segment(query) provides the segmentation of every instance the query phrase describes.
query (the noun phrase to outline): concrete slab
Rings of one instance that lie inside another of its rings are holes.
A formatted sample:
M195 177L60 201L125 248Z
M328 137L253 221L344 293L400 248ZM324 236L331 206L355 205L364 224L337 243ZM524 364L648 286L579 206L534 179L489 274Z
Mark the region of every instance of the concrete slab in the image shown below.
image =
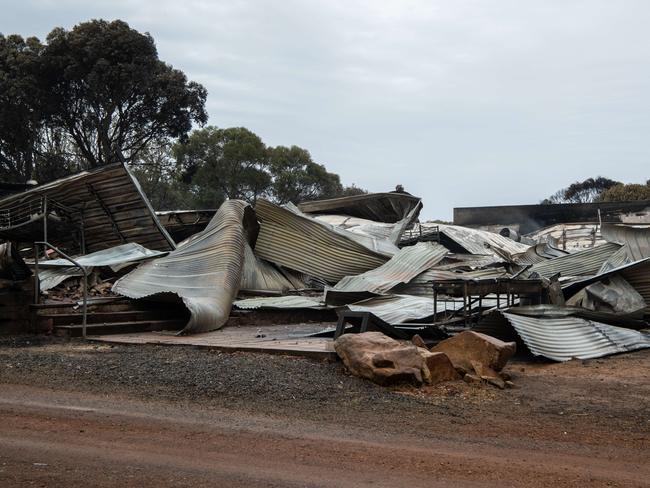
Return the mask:
M291 324L289 325L246 326L233 326L206 333L183 336L176 336L173 331L156 331L94 336L89 336L88 340L110 343L131 344L181 345L215 349L229 352L242 351L303 356L319 359L334 361L338 358L334 350L332 338L314 337L308 336L332 328L334 324Z

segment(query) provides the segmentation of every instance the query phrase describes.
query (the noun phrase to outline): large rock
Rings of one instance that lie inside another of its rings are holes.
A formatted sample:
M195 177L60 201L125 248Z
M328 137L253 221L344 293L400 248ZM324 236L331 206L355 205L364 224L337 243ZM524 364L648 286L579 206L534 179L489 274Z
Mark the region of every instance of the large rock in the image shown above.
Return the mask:
M406 382L418 385L423 383L432 384L442 381L457 379L458 375L449 359L443 354L434 354L411 343L394 340L379 332L367 332L359 334L345 334L338 338L334 344L335 350L351 373L371 380L382 385L387 385Z
M430 352L418 347L418 351L425 361L426 366L423 370L423 376L426 383L431 385L446 381L461 379L461 377L446 354L439 352Z
M446 354L456 368L466 373L476 372L481 376L486 376L485 371L476 371L478 363L482 365L482 369L500 372L516 351L516 342L504 342L487 335L471 331L465 331L441 342L430 350L433 352L442 352Z

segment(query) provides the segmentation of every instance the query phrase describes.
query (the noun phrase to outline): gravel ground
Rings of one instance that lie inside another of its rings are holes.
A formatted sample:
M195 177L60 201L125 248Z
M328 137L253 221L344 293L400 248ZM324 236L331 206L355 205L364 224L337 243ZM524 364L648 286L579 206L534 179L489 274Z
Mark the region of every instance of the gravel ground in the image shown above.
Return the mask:
M504 390L456 381L423 388L406 387L384 388L349 375L341 364L268 354L230 353L184 346L112 345L40 336L0 339L0 486L79 486L91 478L105 486L297 486L362 486L553 487L614 486L636 488L648 480L647 453L650 446L650 350L587 361L576 360L561 364L517 358L506 367L517 388Z
M127 345L95 344L81 341L41 336L32 336L0 340L0 381L64 388L82 388L92 392L117 391L128 393L138 392L146 397L150 395L175 401L204 401L216 406L266 412L272 414L298 410L303 414L338 409L344 404L347 409L388 412L394 409L430 409L437 406L428 398L402 394L390 389L383 388L348 374L342 364L278 355L246 353L228 353L185 346ZM439 404L440 411L447 411L447 405Z
M588 361L573 361L559 364L520 358L510 362L506 370L513 378L516 389L500 390L488 385L469 385L460 380L419 389L408 386L385 388L349 375L342 364L279 355L244 353L228 353L186 346L112 345L43 336L0 338L0 383L31 385L61 390L112 394L214 407L273 416L291 416L322 421L343 422L391 431L428 429L431 421L444 421L453 433L453 425L478 425L495 433L516 423L528 433L538 432L542 436L561 434L572 423L584 423L587 430L598 429L599 435L607 435L614 428L622 432L648 433L650 425L650 350Z

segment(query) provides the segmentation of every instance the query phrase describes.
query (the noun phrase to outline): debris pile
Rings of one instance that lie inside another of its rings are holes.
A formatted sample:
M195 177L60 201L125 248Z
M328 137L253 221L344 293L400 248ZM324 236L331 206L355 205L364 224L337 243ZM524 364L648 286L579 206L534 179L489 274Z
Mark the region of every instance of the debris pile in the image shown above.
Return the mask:
M521 235L522 226L503 227L497 232L443 223L419 222L421 200L403 191L280 205L260 198L254 207L243 201L227 200L218 210L161 214L176 236L190 235L178 244L173 241L125 165L117 165L56 181L0 200L0 237L24 243L46 240L70 254L91 274L90 293L101 297L110 293L131 298L168 301L172 296L192 313L182 333L208 332L224 326L234 311L240 313L251 310L284 313L336 310L338 345L355 343L354 332L380 331L400 340L418 335L427 347L445 338L432 352L375 338L375 351L341 353L352 368L381 383L406 375L416 382L435 381L431 368L445 370L437 353L444 352L455 368L467 376L502 384L501 361L513 353L509 344L515 341L521 350L556 361L596 357L650 346L647 321L650 316L650 225L599 224L589 243L583 239L578 247L559 243L555 233L542 231ZM41 290L78 299L79 270L66 259L40 259L38 277ZM403 359L409 372L390 372L387 364ZM494 355L490 358L469 352L475 347ZM491 342L490 337L506 341L508 346Z

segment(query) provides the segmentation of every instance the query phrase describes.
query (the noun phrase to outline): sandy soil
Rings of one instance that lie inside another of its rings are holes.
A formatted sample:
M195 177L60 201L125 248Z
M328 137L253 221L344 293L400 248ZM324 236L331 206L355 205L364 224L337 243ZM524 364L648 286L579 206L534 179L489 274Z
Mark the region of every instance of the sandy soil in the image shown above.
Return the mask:
M341 365L267 355L214 353L192 348L109 346L44 339L0 340L0 486L102 486L183 486L422 487L523 487L650 486L647 450L650 445L650 350L603 359L555 364L518 359L507 367L517 387L508 391L456 382L419 390L408 387L385 389L347 375Z

